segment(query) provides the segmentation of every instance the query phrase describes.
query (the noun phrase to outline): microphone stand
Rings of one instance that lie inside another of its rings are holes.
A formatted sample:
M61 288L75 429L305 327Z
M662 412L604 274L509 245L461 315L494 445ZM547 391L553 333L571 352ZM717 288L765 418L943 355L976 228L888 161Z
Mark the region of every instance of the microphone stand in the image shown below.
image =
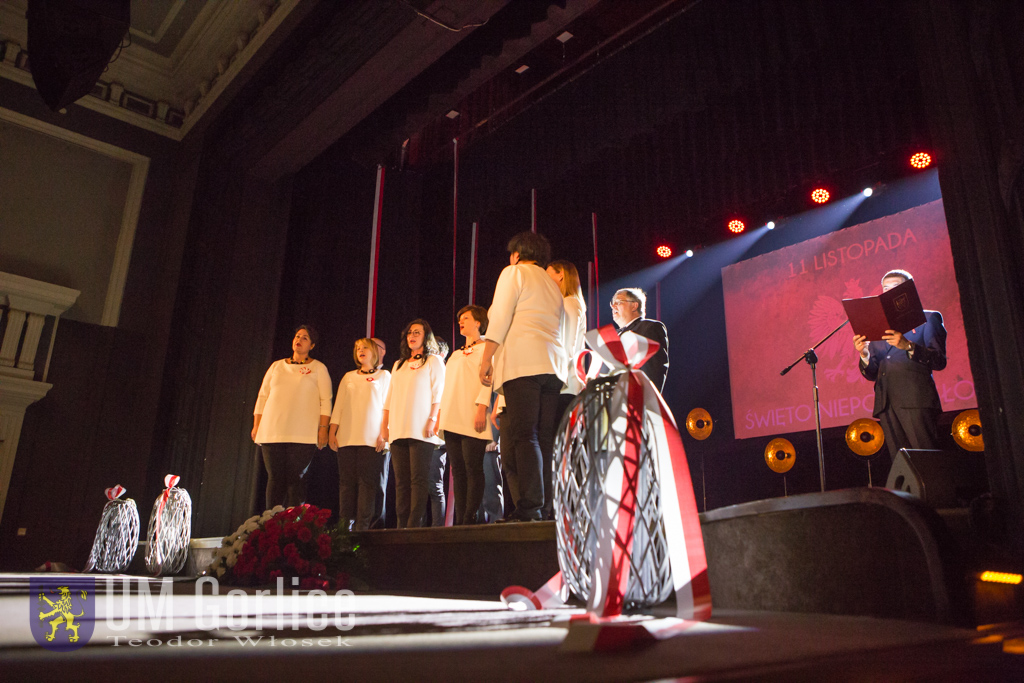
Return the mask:
M820 408L819 391L816 379L816 364L818 360L815 350L850 322L846 320L799 357L792 363L780 372L781 377L785 375L802 360L806 361L810 366L812 373L813 392L816 423L816 431L821 491L824 492L826 488L824 469L823 442L820 414Z

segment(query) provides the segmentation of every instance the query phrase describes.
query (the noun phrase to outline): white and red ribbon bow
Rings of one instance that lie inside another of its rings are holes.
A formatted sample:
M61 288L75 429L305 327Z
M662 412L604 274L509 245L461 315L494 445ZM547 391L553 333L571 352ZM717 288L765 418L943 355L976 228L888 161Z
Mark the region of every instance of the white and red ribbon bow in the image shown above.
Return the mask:
M127 491L123 486L119 485L115 485L115 486L105 489L105 493L108 500L113 501L117 499Z
M619 336L612 325L586 333L586 340L596 356L610 369L609 375L620 375L612 396L610 415L612 436L622 441L611 448L612 456L604 481L604 506L597 511L597 543L593 563L592 587L588 611L602 618L619 615L624 605L628 583L636 513L636 490L645 419L651 426L663 519L679 619L706 620L711 614L710 588L707 577L707 563L688 463L675 419L657 388L639 368L659 350L659 343L628 331Z

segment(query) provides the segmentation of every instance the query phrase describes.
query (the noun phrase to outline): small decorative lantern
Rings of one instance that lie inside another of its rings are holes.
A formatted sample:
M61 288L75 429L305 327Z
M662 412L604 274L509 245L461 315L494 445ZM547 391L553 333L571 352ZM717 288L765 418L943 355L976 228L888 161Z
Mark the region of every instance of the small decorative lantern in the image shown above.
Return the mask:
M138 547L140 523L137 507L133 498L119 499L127 490L119 484L105 490L108 501L104 506L92 549L84 570L86 572L122 573L127 570Z
M147 570L155 575L173 575L180 571L186 562L188 555L191 530L191 500L187 491L177 487L180 476L168 474L165 478L165 489L155 502L148 526L147 538L148 542L145 557Z

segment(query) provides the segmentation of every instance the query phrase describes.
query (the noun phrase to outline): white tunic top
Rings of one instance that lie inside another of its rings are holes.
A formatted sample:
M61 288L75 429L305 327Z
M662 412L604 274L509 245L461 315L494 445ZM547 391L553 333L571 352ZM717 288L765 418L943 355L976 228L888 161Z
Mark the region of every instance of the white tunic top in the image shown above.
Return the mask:
M562 391L563 394L578 395L583 387L576 375L574 364L575 356L584 349L586 328L587 323L583 306L579 299L574 296L568 296L563 299L565 314L565 323L563 327L562 343L567 353L567 388Z
M339 384L338 391L330 422L338 425L336 436L339 447L354 446L376 446L378 436L380 435L384 402L390 383L391 375L387 370L379 369L371 374L363 374L356 370L346 373Z
M272 363L265 376L258 395L254 413L262 416L256 436L255 443L317 443L319 417L331 414L332 383L326 365L316 360L303 364L291 364L282 359Z
M445 383L440 408L440 428L445 431L490 441L489 424L485 425L484 431L477 432L474 425L477 404L490 406L491 389L480 382L479 371L484 346L482 342L470 347L454 351L446 363Z
M502 383L521 377L546 374L554 374L564 382L566 378L567 364L566 354L561 342L564 317L563 298L558 286L542 268L532 263L506 266L499 277L488 316L487 339L499 343L493 362L492 385L497 393L502 394Z
M393 441L403 438L417 439L439 445L444 442L437 436L427 438L426 432L432 404L440 403L445 383L445 366L438 356L431 354L421 361L410 360L398 367L400 361L395 363L383 409L389 410L389 440Z

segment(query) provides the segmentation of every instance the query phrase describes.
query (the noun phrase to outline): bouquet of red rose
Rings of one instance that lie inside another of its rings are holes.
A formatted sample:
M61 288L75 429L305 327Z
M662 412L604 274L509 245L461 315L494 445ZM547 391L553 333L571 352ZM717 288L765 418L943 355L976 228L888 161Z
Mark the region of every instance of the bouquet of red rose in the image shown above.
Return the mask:
M347 587L350 572L356 561L357 546L353 545L348 532L340 525L330 528L325 527L332 511L305 504L286 509L275 508L248 520L231 536L226 537L206 573L214 575L225 582L240 585L257 585L275 582L279 577L289 580L293 577L299 577L299 588L333 590Z

